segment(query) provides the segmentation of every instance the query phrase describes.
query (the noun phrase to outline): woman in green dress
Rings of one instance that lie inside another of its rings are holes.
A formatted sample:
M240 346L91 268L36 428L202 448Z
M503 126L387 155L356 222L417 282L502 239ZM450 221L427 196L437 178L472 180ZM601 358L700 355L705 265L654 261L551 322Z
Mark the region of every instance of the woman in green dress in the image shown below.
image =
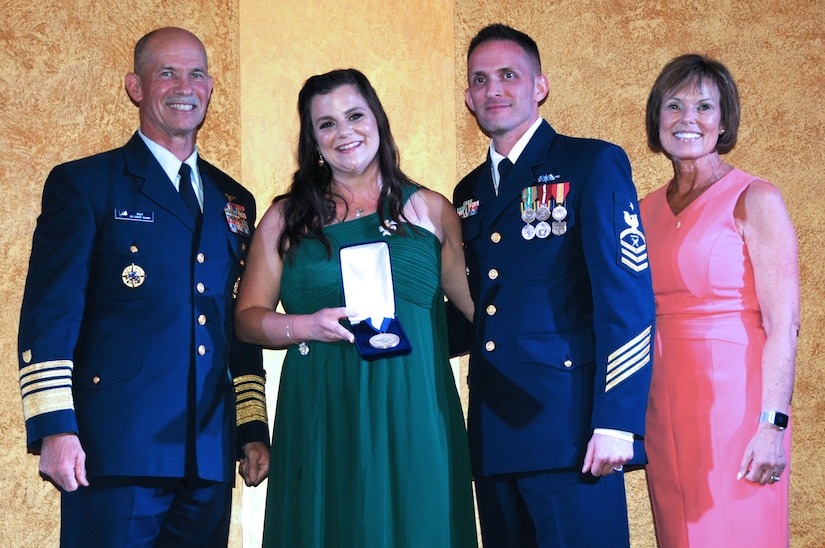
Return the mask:
M235 313L239 338L271 348L287 348L280 384L273 438L263 546L294 547L460 547L477 545L468 452L463 416L448 358L444 295L469 319L474 311L466 277L457 212L442 195L417 185L401 171L387 117L373 87L362 73L348 68L309 78L299 95L300 130L297 171L287 194L277 197L260 222L251 246ZM343 246L384 240L389 247L396 319L403 327L413 350L407 354L364 360L356 347L350 321L358 312L345 306L339 251ZM274 310L280 301L285 314Z

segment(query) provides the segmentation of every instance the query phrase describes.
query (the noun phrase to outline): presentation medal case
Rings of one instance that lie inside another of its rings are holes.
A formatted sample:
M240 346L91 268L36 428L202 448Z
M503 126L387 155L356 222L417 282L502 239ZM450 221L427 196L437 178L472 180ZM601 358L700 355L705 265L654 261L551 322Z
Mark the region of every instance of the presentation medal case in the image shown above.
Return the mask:
M363 360L373 360L411 352L411 345L399 321L395 316L395 301L389 247L385 240L341 247L340 258L345 304L357 314L349 318L356 345Z

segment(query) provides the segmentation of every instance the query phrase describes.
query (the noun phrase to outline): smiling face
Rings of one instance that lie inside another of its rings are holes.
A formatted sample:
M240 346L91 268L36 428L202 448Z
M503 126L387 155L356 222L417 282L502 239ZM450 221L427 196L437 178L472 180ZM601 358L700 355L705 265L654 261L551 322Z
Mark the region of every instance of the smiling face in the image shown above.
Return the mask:
M480 44L473 51L468 60L468 72L469 86L465 93L465 99L468 106L474 113L481 128L490 135L499 153L506 154L509 150L537 118L539 103L546 97L549 87L546 77L540 73L537 64L519 44L508 40L491 40Z
M311 99L310 108L314 136L320 152L331 169L335 179L341 179L349 175L362 175L368 168L377 169L378 163L377 156L380 140L376 119L366 101L353 85L346 84L338 87L327 94L319 94Z
M702 81L697 85L691 85L665 95L660 111L659 138L663 149L670 158L681 161L698 159L714 152L720 135L722 115L720 104L720 95L716 86L706 81Z
M175 153L179 150L191 152L194 148L197 131L204 119L213 87L212 77L208 75L207 55L201 42L193 35L180 29L162 29L152 36L147 44L145 53L140 59L140 66L134 67L137 72L126 75L126 88L131 98L139 106L141 130L147 137Z

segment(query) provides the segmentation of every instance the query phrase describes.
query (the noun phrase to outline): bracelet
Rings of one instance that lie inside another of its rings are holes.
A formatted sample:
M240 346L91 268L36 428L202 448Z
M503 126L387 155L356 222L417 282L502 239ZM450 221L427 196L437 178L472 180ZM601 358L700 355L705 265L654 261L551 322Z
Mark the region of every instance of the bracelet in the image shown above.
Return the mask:
M290 332L290 328L292 321L290 319L286 325L286 335L289 341L293 344L299 344L291 337Z
M294 340L291 336L290 331L290 327L292 323L291 319L286 326L286 335L289 341L293 344L297 344L298 346L299 352L302 356L306 356L309 352L309 348L307 344L303 341L299 343Z

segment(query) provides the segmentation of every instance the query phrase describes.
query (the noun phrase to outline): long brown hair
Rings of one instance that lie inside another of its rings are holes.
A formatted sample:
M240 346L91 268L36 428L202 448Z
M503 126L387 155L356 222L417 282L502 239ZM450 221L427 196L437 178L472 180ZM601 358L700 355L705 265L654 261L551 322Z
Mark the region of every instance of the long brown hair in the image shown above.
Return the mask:
M337 197L346 203L343 197L335 195L332 189L332 171L328 165L319 165L318 147L314 135L311 113L311 103L314 97L327 94L344 85L352 85L364 99L376 119L380 141L377 153L382 181L382 188L378 199L377 210L381 216L385 215L394 220L406 219L402 214L405 187L418 185L400 169L399 154L391 132L388 118L376 92L364 74L352 68L335 70L308 78L299 94L298 105L300 129L297 157L299 168L294 174L292 183L287 193L275 198L274 202L283 201L284 228L278 242L277 250L282 260L286 255L291 260L295 250L304 238L320 240L331 257L331 245L322 230L335 219L335 204L333 198ZM399 224L399 230L403 232L403 227Z

